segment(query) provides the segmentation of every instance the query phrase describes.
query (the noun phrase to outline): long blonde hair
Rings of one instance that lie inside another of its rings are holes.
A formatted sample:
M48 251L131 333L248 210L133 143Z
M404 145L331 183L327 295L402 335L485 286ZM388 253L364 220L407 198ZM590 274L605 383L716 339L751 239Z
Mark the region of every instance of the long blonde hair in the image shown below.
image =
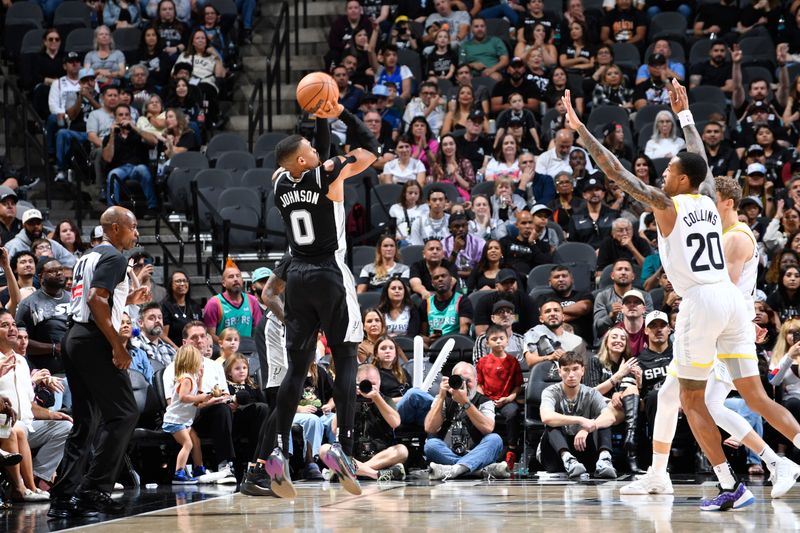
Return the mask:
M400 263L400 256L399 247L393 236L389 235L384 235L379 238L376 246L374 262L375 276L379 279L385 278L387 274L387 270L381 250L384 241L391 240L395 245L395 250L394 259L395 263Z
M611 357L611 353L607 346L607 341L612 331L617 330L621 331L625 335L626 341L626 347L621 357L621 361L625 361L631 357L630 342L629 344L630 336L624 328L618 325L615 325L606 332L602 339L598 353L598 357L603 367L607 369L611 369L614 362Z
M791 332L800 331L800 318L788 318L782 325L771 357L770 366L777 366L782 358L791 347L786 341L787 333ZM796 338L795 342L800 341L800 338Z
M201 368L203 367L203 357L197 348L188 344L180 347L177 352L174 361L174 366L175 384L184 377L190 377L196 381Z

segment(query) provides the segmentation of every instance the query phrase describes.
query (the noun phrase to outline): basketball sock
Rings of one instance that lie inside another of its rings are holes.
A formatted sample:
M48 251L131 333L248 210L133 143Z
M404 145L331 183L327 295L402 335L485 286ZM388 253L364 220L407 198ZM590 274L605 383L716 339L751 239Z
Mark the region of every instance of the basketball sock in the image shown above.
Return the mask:
M765 446L765 448L758 454L760 458L764 461L770 473L774 474L776 470L778 462L780 458L769 446Z
M719 465L714 466L713 469L719 481L720 485L723 490L732 490L736 484L736 480L730 468L729 464L726 462Z
M660 453L654 452L653 457L652 467L655 472L660 473L666 473L669 460L669 455Z
M800 448L800 433L797 433L792 440L793 444L796 448Z

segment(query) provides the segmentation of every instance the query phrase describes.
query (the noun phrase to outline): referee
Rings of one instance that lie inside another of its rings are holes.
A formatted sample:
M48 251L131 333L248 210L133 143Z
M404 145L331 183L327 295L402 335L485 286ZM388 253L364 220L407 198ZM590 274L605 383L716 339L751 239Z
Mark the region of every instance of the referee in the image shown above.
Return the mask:
M51 490L51 506L47 516L54 518L92 517L98 513L120 514L125 506L111 499L110 495L138 417L138 411L127 370L132 360L125 347L125 341L118 333L122 314L127 304L143 304L149 299L149 288L142 287L130 293L127 274L127 261L121 252L132 248L138 240L137 220L131 211L115 205L104 212L100 220L103 230L102 242L83 255L75 265L68 327L61 355L72 394L74 425L66 444L56 483Z

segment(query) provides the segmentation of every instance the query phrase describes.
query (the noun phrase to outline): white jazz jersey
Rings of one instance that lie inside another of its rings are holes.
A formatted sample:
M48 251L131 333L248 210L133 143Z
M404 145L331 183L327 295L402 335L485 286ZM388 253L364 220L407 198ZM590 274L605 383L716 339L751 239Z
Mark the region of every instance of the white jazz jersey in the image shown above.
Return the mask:
M725 264L722 245L722 230L720 216L715 204L711 198L700 194L682 194L672 198L677 214L676 222L669 236L665 237L658 231L659 252L664 269L678 295L684 297L689 288L699 285L707 285L730 281Z
M747 235L753 245L753 256L744 263L742 272L736 285L743 295L748 305L754 308L755 292L757 283L759 260L759 254L757 241L752 231L746 223L738 222L723 231L724 235L733 232L740 232Z

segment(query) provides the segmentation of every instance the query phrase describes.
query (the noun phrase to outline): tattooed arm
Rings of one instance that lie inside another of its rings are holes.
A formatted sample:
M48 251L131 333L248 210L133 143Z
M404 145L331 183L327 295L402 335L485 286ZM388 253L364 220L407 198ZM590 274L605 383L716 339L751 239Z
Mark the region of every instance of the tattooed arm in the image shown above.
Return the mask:
M285 287L285 281L283 280L273 273L269 278L262 291L262 300L270 311L273 313L280 322L284 322L284 306L280 296L283 292Z
M686 146L687 151L701 156L706 163L708 163L705 147L700 134L694 124L688 124L681 129L683 129ZM670 101L673 112L677 115L682 112L689 110L688 98L686 88L682 86L676 79L673 79L671 84L666 84L670 93ZM713 175L711 171L711 167L707 165L707 171L705 180L698 189L700 193L715 199L715 183Z
M587 150L598 167L625 192L635 199L656 209L666 209L672 206L672 200L661 190L648 185L624 168L620 161L596 139L588 130L585 125L581 124L576 129L583 145ZM575 123L570 119L571 127Z

